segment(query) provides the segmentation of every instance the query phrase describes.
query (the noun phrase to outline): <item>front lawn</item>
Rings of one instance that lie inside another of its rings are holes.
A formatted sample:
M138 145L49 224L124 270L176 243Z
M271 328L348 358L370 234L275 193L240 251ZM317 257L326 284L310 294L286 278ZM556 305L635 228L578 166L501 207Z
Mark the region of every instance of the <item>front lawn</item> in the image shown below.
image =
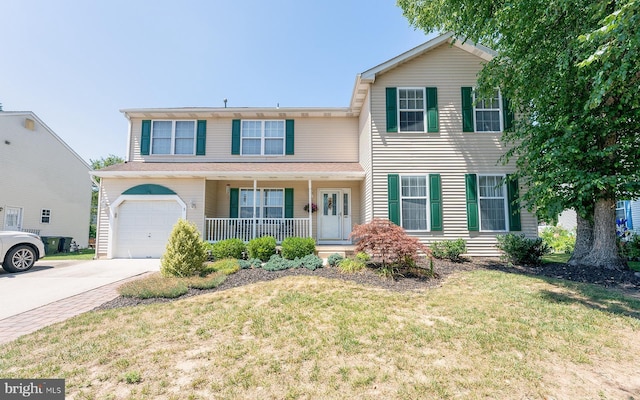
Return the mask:
M90 260L94 258L95 254L95 249L81 249L77 252L59 253L53 254L45 256L45 260Z
M563 253L551 253L553 254L548 254L542 257L543 263L567 263L571 255ZM631 270L638 271L640 272L640 261L628 261L628 265Z
M285 277L172 302L91 312L41 330L4 345L0 351L0 376L7 378L44 377L66 379L67 398L164 399L225 399L268 398L289 399L351 398L358 399L461 398L633 398L640 387L640 368L636 360L640 350L640 301L591 285L482 269L451 275L440 287L419 291L393 291L342 281L309 276Z

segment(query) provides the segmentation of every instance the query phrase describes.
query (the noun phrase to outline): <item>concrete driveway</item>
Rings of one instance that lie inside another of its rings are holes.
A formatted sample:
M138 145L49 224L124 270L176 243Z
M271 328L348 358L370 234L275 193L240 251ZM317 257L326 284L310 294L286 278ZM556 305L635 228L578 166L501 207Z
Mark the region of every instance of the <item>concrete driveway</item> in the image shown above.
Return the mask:
M4 300L0 308L0 320L73 296L122 280L151 271L159 271L160 259L123 259L79 261L49 261L45 258L36 263L31 270L21 273L8 273L0 268L0 296Z

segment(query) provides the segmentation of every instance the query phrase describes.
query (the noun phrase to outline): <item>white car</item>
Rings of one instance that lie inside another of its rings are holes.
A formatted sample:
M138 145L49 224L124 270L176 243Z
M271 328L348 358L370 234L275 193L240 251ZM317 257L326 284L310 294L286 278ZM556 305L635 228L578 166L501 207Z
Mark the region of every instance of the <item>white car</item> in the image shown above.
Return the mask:
M39 259L45 256L45 249L44 244L39 236L31 233L14 231L0 231L0 263L5 271L10 272L21 272L26 271L33 267L34 263Z

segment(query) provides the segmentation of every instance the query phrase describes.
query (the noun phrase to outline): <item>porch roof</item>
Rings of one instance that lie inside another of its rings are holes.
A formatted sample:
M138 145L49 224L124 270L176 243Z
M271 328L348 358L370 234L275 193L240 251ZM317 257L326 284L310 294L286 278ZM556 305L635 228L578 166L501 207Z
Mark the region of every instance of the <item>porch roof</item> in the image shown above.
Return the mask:
M296 162L292 163L278 162L235 163L197 162L127 162L89 172L93 175L103 178L192 178L196 177L209 179L248 180L258 179L265 180L362 180L366 175L360 163L320 162Z

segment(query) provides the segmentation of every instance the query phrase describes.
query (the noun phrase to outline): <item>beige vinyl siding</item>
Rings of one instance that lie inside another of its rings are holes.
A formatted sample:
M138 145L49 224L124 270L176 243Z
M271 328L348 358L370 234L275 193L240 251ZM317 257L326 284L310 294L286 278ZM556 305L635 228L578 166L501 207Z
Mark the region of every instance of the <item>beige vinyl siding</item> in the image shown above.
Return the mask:
M174 191L178 196L186 205L186 219L194 223L200 232L203 232L204 227L205 193L205 180L200 178L186 179L173 179L169 178L161 179L132 179L110 178L102 178L101 182L102 186L101 201L102 206L99 217L98 246L97 253L99 257L103 257L107 255L108 248L109 232L111 228L108 214L110 205L117 201L123 192L135 186L146 184L154 184L164 186ZM148 199L152 200L154 196L150 195ZM193 201L195 208L190 207Z
M487 173L503 174L515 171L515 165L502 166L498 161L506 149L500 140L501 134L489 133L462 133L461 86L475 86L477 73L481 67L481 59L459 48L445 44L376 78L371 93L372 139L373 217L388 217L387 191L387 174L422 174L441 173L443 200L443 231L422 233L419 237L426 243L436 240L466 238L469 253L475 255L496 255L495 242L495 233L467 231L466 218L466 201L464 175L468 173L482 174ZM440 133L386 133L386 87L437 87ZM532 237L537 234L537 222L534 216L522 209L522 232Z
M370 221L373 217L373 187L371 170L372 166L372 161L371 122L372 122L370 110L370 91L365 98L362 108L359 120L359 160L363 170L367 172L365 178L361 183L360 190L362 194L362 198L360 218L361 221Z
M295 154L286 156L251 156L231 155L232 118L213 118L207 119L206 156L196 156L154 155L144 156L140 155L141 118L131 118L131 148L130 160L135 161L176 162L184 161L189 162L297 162L358 162L358 117L308 117L306 118L295 118ZM186 115L183 119L195 119Z
M253 181L240 180L242 181L207 181L207 210L210 206L216 210L213 215L207 214L207 217L214 218L228 218L230 209L230 197L226 192L226 186L228 183L230 188L240 188L253 189ZM293 188L294 192L294 218L303 218L308 217L308 212L302 208L308 203L309 194L308 185L308 181L257 181L257 188L262 189L269 188L278 189ZM323 188L338 189L342 189L347 188L351 189L351 200L352 226L360 223L361 207L360 182L356 181L312 181L312 202L318 204L317 196L318 190ZM313 227L312 234L314 238L317 238L317 212L312 214ZM215 202L215 204L209 204L209 202Z

